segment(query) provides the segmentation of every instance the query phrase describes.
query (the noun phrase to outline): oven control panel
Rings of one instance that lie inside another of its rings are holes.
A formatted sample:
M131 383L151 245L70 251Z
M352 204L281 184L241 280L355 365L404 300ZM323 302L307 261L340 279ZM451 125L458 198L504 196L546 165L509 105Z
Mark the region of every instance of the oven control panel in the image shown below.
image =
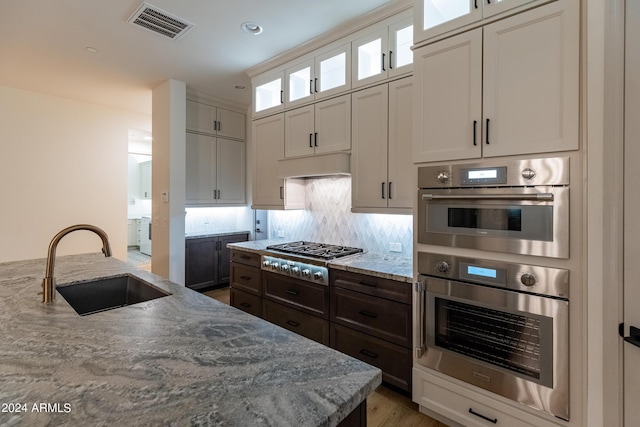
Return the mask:
M269 271L278 274L289 276L293 278L303 280L328 286L329 282L328 273L328 269L323 266L314 265L279 257L263 255L261 258L262 262L261 266L262 270Z

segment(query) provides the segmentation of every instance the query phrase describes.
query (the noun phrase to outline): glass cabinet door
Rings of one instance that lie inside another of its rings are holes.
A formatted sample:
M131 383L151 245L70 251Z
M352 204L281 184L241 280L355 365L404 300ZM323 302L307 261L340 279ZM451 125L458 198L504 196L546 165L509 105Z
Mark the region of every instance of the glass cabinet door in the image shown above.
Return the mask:
M265 114L273 111L277 111L283 109L284 103L284 87L283 89L284 72L279 72L279 73L262 77L258 80L253 82L254 90L253 95L254 113Z
M315 57L315 75L313 88L316 99L342 92L351 88L351 79L350 70L351 66L350 43L327 51Z
M418 3L422 6L417 10L418 16L418 21L422 21L422 25L416 28L415 40L423 40L428 38L474 22L482 19L482 4L487 0L422 0Z
M314 81L314 61L313 58L289 68L286 70L285 77L287 84L285 105L288 107L303 103L314 99L314 91L313 87Z
M387 60L386 56L388 51L388 27L384 27L378 31L363 37L353 42L352 49L355 64L353 76L353 87L357 87L381 80L387 77Z
M410 49L413 44L413 18L410 17L389 26L390 47L389 54L389 77L391 77L411 71L413 63L413 51Z

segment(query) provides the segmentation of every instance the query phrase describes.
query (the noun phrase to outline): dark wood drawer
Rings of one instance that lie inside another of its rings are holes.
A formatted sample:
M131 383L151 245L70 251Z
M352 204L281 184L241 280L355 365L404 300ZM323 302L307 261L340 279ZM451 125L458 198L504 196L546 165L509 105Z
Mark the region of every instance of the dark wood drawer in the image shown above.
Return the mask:
M328 346L329 344L329 322L318 317L310 315L268 300L263 300L263 304L262 308L263 318L268 321L291 331Z
M412 304L412 288L410 283L403 282L361 274L333 269L329 269L330 282L332 286L343 288L370 295L392 300L407 304Z
M230 284L231 288L235 288L258 295L261 295L261 287L260 283L261 275L261 270L258 268L236 263L231 263L231 282Z
M231 288L230 291L230 305L246 312L255 316L260 317L262 316L261 298L259 296L252 294L236 289Z
M402 346L409 347L411 342L411 307L412 306L339 288L331 288L331 321L350 327L357 330L394 343Z
M231 251L231 262L238 263L260 268L261 258L259 254L235 249Z
M265 271L262 275L263 291L263 296L272 300L321 317L328 320L329 316L329 287L322 285L306 282L281 275Z
M383 371L382 380L403 390L411 392L411 379L412 357L411 349L396 345L380 339L358 332L346 327L331 323L331 347L342 352L379 368Z

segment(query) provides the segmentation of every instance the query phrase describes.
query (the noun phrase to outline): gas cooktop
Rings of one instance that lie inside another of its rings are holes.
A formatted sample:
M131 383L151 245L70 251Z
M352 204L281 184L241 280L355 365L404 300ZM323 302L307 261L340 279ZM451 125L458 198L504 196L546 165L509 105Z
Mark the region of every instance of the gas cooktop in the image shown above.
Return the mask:
M271 250L325 260L329 260L345 256L363 252L363 249L358 248L320 243L300 241L268 246L266 249Z

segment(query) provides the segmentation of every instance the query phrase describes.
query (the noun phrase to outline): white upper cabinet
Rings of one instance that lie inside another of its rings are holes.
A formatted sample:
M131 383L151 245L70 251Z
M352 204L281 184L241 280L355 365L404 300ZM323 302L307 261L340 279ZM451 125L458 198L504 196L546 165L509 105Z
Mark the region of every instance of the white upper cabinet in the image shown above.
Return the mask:
M412 71L413 57L411 49L413 42L413 17L406 16L401 19L390 23L387 21L370 29L366 33L352 42L353 67L352 78L352 87L355 88L385 80L392 77Z
M245 114L218 107L213 106L199 102L188 100L186 102L186 129L193 132L202 133L224 137L245 140Z
M285 72L285 81L287 82L285 90L285 109L339 93L351 89L351 44L347 43L335 48L326 49L316 53L315 57L307 59L287 68Z
M543 3L551 0L416 0L415 7L415 18L414 39L416 44L435 36L449 32L473 23L508 11L515 8L532 3Z
M284 69L273 73L265 74L255 78L253 82L253 117L261 116L276 112L283 110L285 101L284 86Z
M415 115L414 162L426 162L575 150L579 148L579 4L573 0L559 0L554 2L422 47L415 50L416 64L414 78L417 93Z

